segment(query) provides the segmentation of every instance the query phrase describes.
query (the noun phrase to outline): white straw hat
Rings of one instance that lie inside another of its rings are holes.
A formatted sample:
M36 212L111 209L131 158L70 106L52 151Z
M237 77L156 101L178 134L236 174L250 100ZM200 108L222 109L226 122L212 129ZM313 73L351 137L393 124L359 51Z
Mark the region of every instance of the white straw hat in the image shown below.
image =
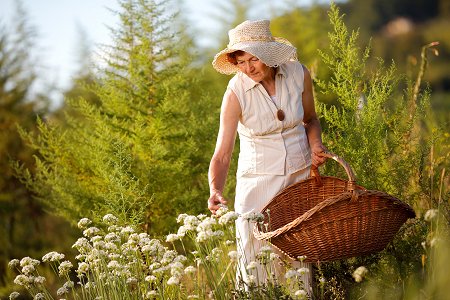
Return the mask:
M247 20L237 26L228 32L230 42L225 49L216 54L212 63L214 68L219 72L225 74L231 74L236 73L240 69L235 65L227 60L227 54L240 50L251 54L256 57L269 67L276 67L290 60L297 60L296 49L290 42L285 39L277 37L273 37L270 31L270 20L247 21Z

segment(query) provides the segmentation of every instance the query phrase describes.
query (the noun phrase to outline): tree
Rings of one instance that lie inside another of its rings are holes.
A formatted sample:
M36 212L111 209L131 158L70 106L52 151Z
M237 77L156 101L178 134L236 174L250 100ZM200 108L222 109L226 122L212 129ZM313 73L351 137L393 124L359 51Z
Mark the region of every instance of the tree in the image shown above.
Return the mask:
M68 99L67 103L80 117L67 116L65 128L44 120L39 121L39 134L34 136L23 131L23 135L39 153L36 159L36 175L32 175L26 168L17 167L22 179L52 211L72 221L87 217L97 220L107 213L112 213L123 220L146 225L149 231L155 234L165 233L173 227L173 216L182 212L196 212L205 211L208 192L206 171L214 143L209 134L213 117L209 114L210 100L197 94L196 84L187 68L189 62L185 61L183 43L170 27L174 19L164 12L165 2L137 0L119 1L121 10L117 14L120 20L120 27L111 30L114 40L113 45L104 49L105 68L99 69L99 80L90 88L98 97L100 103L93 103L83 98Z
M21 2L16 2L16 12L8 29L3 26L0 30L0 169L0 242L2 246L0 250L0 296L5 287L5 279L8 275L7 268L8 261L15 257L27 254L32 255L39 254L44 247L55 247L57 240L61 241L56 228L67 229L64 223L46 214L43 207L33 197L32 193L16 178L11 164L11 160L19 160L33 172L33 150L29 148L23 143L17 130L17 125L31 132L36 129L35 124L36 115L46 115L49 101L46 95L48 91L38 86L39 70L36 58L31 50L35 45L36 33L34 27L28 23L26 12ZM46 235L42 232L53 230L53 235ZM61 249L60 245L56 246Z

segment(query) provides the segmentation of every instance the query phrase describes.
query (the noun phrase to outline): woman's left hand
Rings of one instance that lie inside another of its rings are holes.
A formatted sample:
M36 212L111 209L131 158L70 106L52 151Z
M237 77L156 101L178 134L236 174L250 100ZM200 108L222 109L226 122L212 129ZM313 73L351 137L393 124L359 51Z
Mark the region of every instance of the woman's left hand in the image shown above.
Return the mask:
M326 147L321 143L317 143L311 146L311 148L312 165L318 167L324 163L327 159L328 158L322 155L322 153L327 151Z

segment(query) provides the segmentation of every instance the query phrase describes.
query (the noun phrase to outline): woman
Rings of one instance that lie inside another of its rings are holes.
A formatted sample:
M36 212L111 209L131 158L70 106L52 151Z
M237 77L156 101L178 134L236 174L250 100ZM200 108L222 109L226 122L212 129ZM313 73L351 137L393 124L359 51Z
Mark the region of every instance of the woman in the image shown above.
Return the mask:
M216 147L210 164L209 173L210 197L208 201L208 208L214 215L221 205L227 205L223 192L237 132L239 133L240 149L238 164L235 206L235 211L242 215L252 212L259 212L282 189L296 182L309 177L311 165L320 166L326 159L320 155L325 150L321 138L321 127L315 111L310 72L296 60L296 48L284 39L272 37L267 19L257 21L246 21L229 31L230 42L227 47L216 55L213 61L214 68L219 72L225 74L237 73L229 82L222 103L219 129ZM252 234L252 223L244 218L240 218L236 221L238 249L240 253L240 272L246 282L252 281L248 275L255 275L258 283L264 282L266 274L257 268L250 271L245 267L251 262L264 244L256 240Z

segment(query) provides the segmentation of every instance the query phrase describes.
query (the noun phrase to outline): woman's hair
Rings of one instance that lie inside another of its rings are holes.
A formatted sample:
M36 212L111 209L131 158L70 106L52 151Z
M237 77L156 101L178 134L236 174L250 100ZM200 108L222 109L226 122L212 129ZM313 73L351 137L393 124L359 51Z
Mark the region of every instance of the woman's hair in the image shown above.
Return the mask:
M244 54L245 52L246 51L239 50L229 53L226 54L227 58L227 61L235 65L237 65L237 61L236 57Z

